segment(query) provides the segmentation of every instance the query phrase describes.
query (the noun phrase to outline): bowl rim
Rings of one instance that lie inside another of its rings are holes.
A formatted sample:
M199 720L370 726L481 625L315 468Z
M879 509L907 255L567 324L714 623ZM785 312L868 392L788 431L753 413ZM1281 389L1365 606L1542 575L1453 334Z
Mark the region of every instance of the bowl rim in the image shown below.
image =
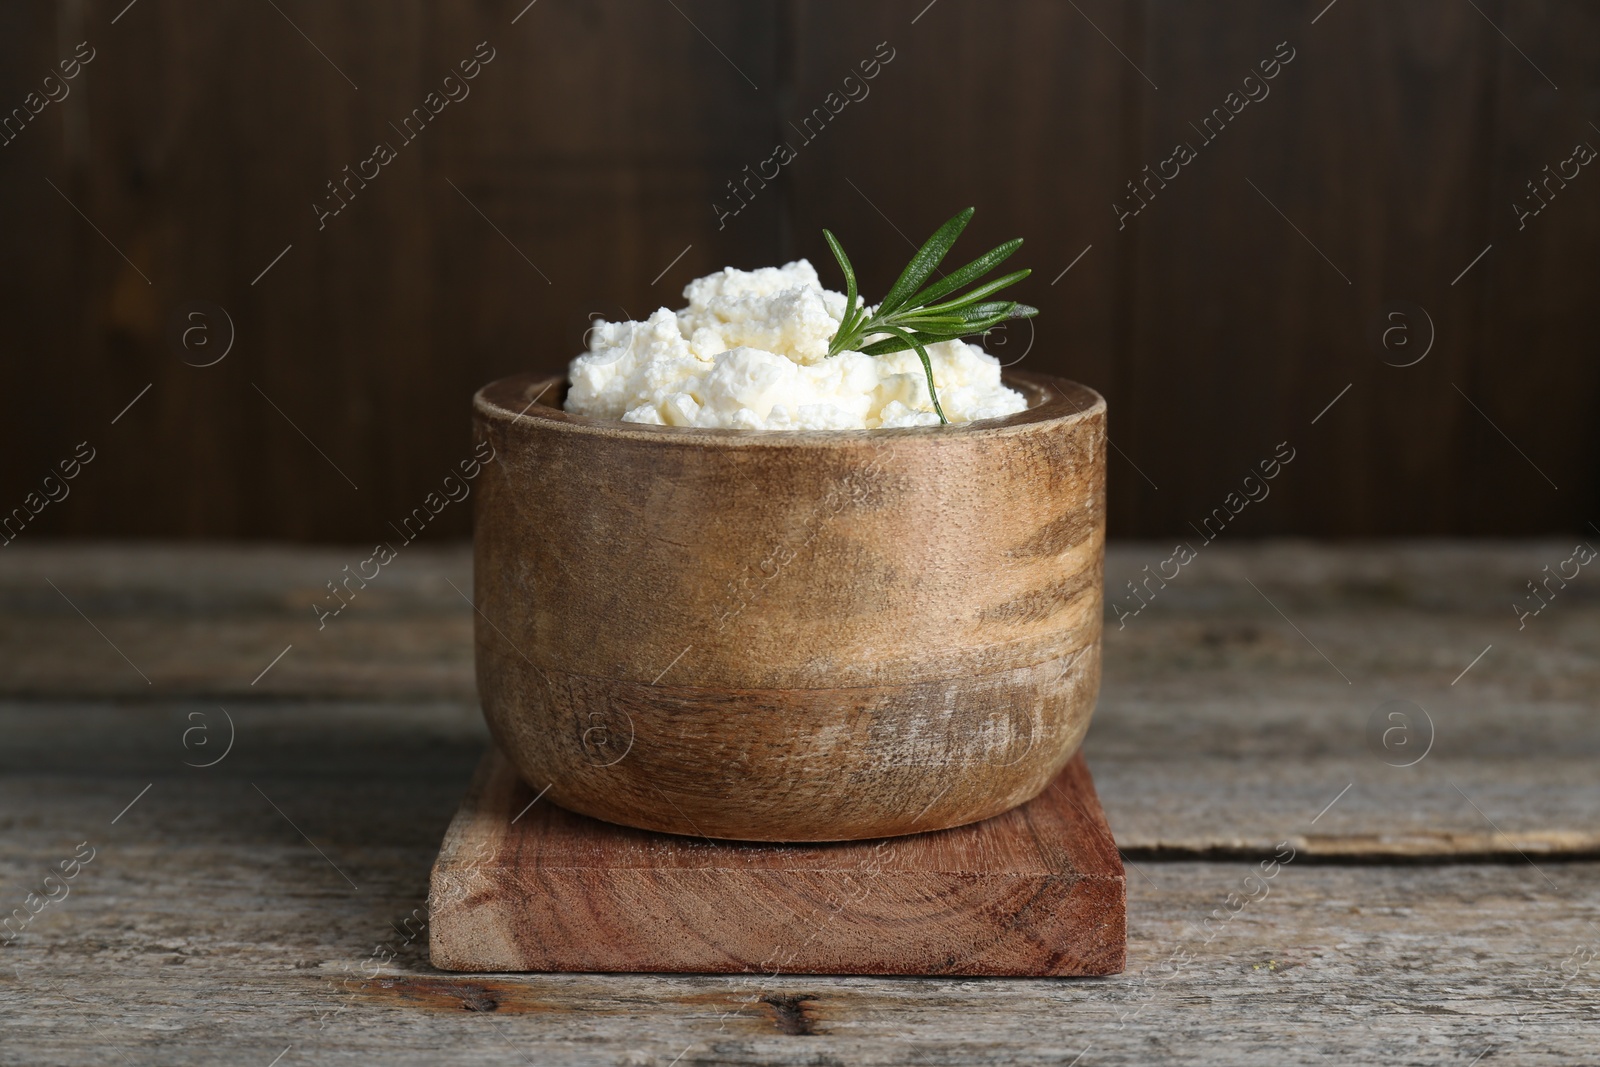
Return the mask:
M756 447L807 445L858 444L864 440L916 437L934 440L969 439L975 436L1003 436L1087 420L1106 411L1106 400L1094 389L1059 376L1023 371L1005 370L1001 381L1025 394L1030 405L1022 411L1002 417L947 425L841 430L766 430L665 426L574 414L542 401L552 388L567 384L566 374L525 372L487 383L473 395L474 411L490 421L504 424L530 422L546 430L617 439Z

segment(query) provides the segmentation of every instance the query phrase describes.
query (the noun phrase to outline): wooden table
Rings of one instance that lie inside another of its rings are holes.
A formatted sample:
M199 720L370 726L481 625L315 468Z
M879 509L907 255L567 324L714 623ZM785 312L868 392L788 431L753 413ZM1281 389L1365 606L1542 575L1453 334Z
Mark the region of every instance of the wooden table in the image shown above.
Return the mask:
M1129 868L1129 970L1118 978L1071 980L441 974L426 965L425 895L429 865L486 737L473 698L468 554L411 548L320 632L311 605L362 551L27 545L24 539L0 552L0 915L24 909L0 950L0 1064L542 1064L1011 1063L1570 1063L1600 1056L1600 579L1585 570L1521 628L1511 604L1571 554L1571 544L1209 547L1123 628L1107 625L1103 695L1088 745L1089 762ZM1111 590L1172 553L1167 545L1120 545L1107 564Z

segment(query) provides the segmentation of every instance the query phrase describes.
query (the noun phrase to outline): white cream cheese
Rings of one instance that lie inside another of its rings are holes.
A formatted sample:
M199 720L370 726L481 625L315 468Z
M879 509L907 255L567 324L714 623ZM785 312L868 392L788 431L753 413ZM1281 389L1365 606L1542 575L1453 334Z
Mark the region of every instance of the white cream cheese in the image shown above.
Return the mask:
M571 362L567 412L647 424L767 430L831 430L938 425L922 365L914 350L874 357L849 351L827 358L827 348L845 308L845 295L823 288L811 263L801 260L780 267L745 271L729 268L691 282L683 292L690 306L676 312L661 307L645 321L596 322L589 336L589 351ZM941 404L951 423L999 417L1025 409L1025 397L1000 383L1000 363L977 346L959 340L927 345Z

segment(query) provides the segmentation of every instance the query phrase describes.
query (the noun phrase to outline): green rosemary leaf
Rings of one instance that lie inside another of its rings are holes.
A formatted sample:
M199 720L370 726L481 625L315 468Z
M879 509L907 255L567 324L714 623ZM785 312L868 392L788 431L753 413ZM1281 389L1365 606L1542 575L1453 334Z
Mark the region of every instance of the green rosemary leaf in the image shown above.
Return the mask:
M956 313L969 319L981 319L995 316L1010 317L1020 305L1013 301L988 301L973 304L962 308Z
M847 282L847 304L840 326L839 335L845 335L852 325L856 314L857 284L852 266L842 247L830 231L824 228L823 233L825 240L836 259ZM831 349L829 355L836 354Z
M929 304L984 275L1015 252L1024 242L1019 238L1008 241L950 274L938 282L917 293L912 299L919 305Z
M986 313L974 312L968 320L965 328L961 331L963 335L981 333L1008 320L1032 317L1038 310L1024 305L1007 303L998 305L992 304L983 307L997 309Z
M966 323L958 336L982 333L1013 317L1008 313L972 319Z
M1024 279L1031 274L1031 270L1024 269L1008 274L985 284L941 305L925 306L921 310L931 313L940 313L970 304Z
M950 339L976 333L1006 319L1017 317L1017 303L1008 301L999 301L963 306L938 314L919 312L894 316L891 324L931 334L942 334L941 339Z
M902 329L930 335L933 341L946 340L973 332L966 317L958 315L945 315L928 317L919 316L902 318L898 316L884 326L892 325Z
M940 420L941 425L947 425L949 421L945 415L937 395L931 361L923 345L908 333L896 327L888 327L887 330L909 343L917 352L924 369L930 395L935 410Z
M915 330L925 333L941 334L941 342L975 332L972 323L992 318L1007 318L1012 309L998 310L986 305L986 310L959 310L940 315L896 315L885 326L898 326L903 330Z
M851 350L877 357L914 348L923 366L933 406L943 424L948 422L939 400L928 345L980 333L1007 319L1032 317L1038 309L1011 301L985 301L986 297L1031 275L1029 270L1016 271L938 304L933 303L981 277L1021 247L1021 238L1005 242L925 289L917 290L939 266L971 218L975 209L969 208L948 220L917 252L881 304L871 311L860 298L852 265L834 235L826 229L822 232L844 275L847 288L846 310L829 344L828 356Z
M891 314L906 302L939 265L976 210L970 207L944 223L913 257L879 307L879 315Z
M945 336L909 331L904 331L909 340L898 336L885 337L858 350L869 356L879 356L907 350L914 347L914 342L928 345L951 339Z
M960 310L956 314L965 319L969 324L984 321L994 320L998 321L1027 316L1018 314L1018 309L1027 307L1011 301L983 302Z

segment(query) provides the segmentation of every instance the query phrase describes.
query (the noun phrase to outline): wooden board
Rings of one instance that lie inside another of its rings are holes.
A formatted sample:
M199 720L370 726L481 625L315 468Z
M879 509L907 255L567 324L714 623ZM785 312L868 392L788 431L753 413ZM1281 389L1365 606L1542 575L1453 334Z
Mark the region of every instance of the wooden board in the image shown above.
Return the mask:
M431 959L435 967L459 971L627 971L795 974L1104 975L1122 971L1126 944L1124 871L1080 753L1038 799L969 827L877 840L814 845L773 845L715 841L637 830L582 817L544 801L518 777L497 749L485 757L446 836L432 873L429 902Z

